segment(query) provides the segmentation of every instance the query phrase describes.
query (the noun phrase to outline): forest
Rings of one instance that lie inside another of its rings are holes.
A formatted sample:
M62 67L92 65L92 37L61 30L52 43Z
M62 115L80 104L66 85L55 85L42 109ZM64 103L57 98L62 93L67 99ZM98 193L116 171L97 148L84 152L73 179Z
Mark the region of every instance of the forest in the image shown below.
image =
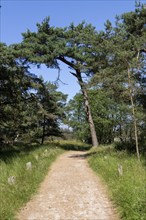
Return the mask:
M16 214L19 210L31 197L36 191L47 174L49 167L59 155L69 150L77 151L74 161L87 159L89 165L108 187L110 197L116 206L121 219L128 220L146 220L145 180L146 130L146 5L137 2L134 11L124 13L115 17L115 23L107 20L102 31L97 31L97 27L83 21L76 26L73 22L66 27L55 27L50 25L50 17L46 17L41 23L37 23L35 32L28 30L22 34L23 38L22 42L8 45L4 42L0 42L0 165L1 169L0 192L1 202L0 219L16 219ZM63 73L60 68L62 63L68 67L68 74L76 78L81 90L68 102L67 95L59 91L59 85ZM58 76L55 82L47 81L32 71L32 67L40 69L44 64L50 71L55 68L58 72Z
M0 76L0 103L1 107L0 114L0 140L1 144L14 144L14 142L37 141L43 143L46 138L59 136L63 138L64 132L68 132L68 136L96 146L103 144L113 143L116 139L119 149L123 148L132 151L136 150L138 158L140 153L143 153L146 145L146 76L146 10L143 5L137 4L134 12L128 12L116 17L114 26L109 20L106 21L104 30L98 32L92 24L88 24L84 21L76 26L73 23L64 28L54 27L49 24L49 17L45 18L41 24L37 23L37 32L32 32L29 30L23 33L23 40L21 43L8 46L4 43L1 43ZM54 68L58 70L58 80L61 74L60 69L60 62L65 63L69 68L69 73L76 77L81 89L80 93L76 94L74 98L67 103L66 102L67 95L57 91L58 85L50 82L44 82L43 78L38 78L35 74L30 72L31 64L40 68L43 63L49 68ZM64 131L60 125L62 123L70 127Z

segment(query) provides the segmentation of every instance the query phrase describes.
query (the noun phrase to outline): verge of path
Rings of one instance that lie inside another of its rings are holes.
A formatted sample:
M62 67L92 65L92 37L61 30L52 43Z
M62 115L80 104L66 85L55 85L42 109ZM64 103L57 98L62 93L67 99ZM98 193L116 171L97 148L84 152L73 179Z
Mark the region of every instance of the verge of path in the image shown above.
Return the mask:
M51 169L45 179L42 183L38 192L20 211L17 216L17 220L120 220L116 212L114 207L111 202L108 198L105 188L100 180L93 172L89 167L86 160L87 152L78 152L70 151L60 156L57 160L52 166Z

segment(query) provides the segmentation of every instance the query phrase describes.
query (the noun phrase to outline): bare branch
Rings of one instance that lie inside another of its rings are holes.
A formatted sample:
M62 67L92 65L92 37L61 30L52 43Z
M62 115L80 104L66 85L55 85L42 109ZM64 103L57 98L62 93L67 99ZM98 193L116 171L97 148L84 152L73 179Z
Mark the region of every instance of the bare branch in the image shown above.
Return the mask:
M55 79L55 83L61 82L62 84L67 85L69 84L64 83L60 78L60 73L61 69L59 67L58 69L58 75L56 81Z
M74 73L70 71L71 74L77 78L77 74Z

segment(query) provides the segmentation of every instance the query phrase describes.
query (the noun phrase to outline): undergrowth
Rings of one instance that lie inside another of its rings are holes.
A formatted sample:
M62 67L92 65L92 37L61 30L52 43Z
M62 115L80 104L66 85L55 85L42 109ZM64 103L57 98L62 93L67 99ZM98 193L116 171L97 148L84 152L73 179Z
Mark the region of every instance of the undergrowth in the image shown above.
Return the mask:
M146 175L145 168L144 159L141 158L141 163L139 163L134 155L116 151L111 147L104 147L104 146L97 149L90 150L89 164L92 169L99 175L100 175L104 182L108 185L109 189L111 198L118 208L120 215L121 219L128 220L146 220ZM117 171L119 166L122 167L123 172L121 174Z
M10 220L15 219L16 212L26 203L37 190L40 183L41 183L48 171L48 169L51 164L56 158L56 157L64 151L59 148L49 146L49 143L41 147L39 146L32 147L32 146L24 149L19 150L21 147L14 150L1 152L0 169L0 220ZM13 176L15 179L14 183L8 183L8 178ZM32 168L28 170L26 168L26 163L31 162Z
M90 149L91 147L91 145L84 143L80 141L74 140L61 140L59 141L53 141L52 144L59 146L59 147L64 149L65 150L81 151L86 151Z

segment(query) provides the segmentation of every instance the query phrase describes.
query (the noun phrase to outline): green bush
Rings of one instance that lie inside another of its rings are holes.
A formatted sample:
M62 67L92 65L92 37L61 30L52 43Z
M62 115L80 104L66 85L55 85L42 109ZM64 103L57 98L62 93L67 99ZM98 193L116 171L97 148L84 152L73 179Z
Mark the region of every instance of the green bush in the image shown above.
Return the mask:
M130 140L132 141L119 142L115 142L115 149L119 151L123 151L123 150L125 151L126 149L127 153L136 153L136 145L135 140ZM139 142L139 149L140 153L144 155L146 152L146 142L145 144L143 140L142 143L140 140Z

